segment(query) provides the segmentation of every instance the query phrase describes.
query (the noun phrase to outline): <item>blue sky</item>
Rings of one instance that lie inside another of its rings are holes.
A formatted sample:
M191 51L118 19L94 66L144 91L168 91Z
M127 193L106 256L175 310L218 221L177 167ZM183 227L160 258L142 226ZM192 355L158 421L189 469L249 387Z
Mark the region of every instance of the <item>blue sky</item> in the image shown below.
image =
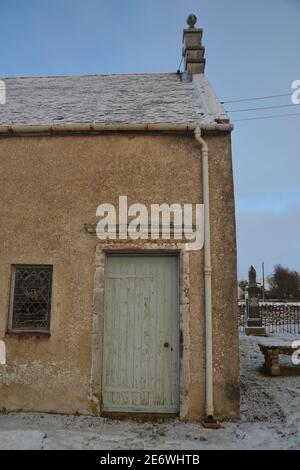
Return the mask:
M291 82L300 78L299 46L300 40L300 0L253 0L249 2L238 0L129 0L12 0L8 2L0 1L0 76L23 76L139 72L175 72L181 59L182 31L188 13L193 12L198 16L198 24L203 27L207 62L206 73L219 97L226 101L243 98L291 93ZM300 271L300 184L299 116L271 119L236 122L233 137L233 151L237 214L239 277L245 277L250 264L256 265L259 274L261 261L265 261L267 274L277 262ZM290 96L269 100L227 104L226 108L231 110L265 106L291 104ZM292 108L235 113L230 114L233 119L300 112L300 105Z

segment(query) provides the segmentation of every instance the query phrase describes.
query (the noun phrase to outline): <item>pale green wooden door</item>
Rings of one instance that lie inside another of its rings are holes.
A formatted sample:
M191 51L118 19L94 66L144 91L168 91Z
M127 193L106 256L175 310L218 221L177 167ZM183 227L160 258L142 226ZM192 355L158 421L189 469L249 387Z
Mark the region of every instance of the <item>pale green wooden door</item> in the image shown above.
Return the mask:
M178 261L176 256L128 255L108 255L105 302L104 339L103 374L103 401L104 411L155 413L178 413L179 409L179 313L178 290Z

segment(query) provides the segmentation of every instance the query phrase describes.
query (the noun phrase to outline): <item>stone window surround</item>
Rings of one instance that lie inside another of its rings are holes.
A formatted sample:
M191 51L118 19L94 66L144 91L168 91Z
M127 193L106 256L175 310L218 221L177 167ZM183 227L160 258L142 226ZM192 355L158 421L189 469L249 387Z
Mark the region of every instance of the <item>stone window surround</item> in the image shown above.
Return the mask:
M6 335L12 336L16 335L20 337L33 336L39 336L50 337L50 325L52 304L53 286L52 287L53 279L53 265L47 264L15 264L11 265L11 276L10 281L9 300L8 315ZM51 270L50 297L48 316L49 327L45 328L27 328L23 327L17 328L13 328L13 321L14 299L16 284L16 272L18 268L25 268L32 269L47 268Z
M186 248L185 244L172 242L168 243L114 243L99 242L96 246L96 254L93 296L92 323L92 359L90 389L90 399L97 411L98 416L102 414L102 371L103 349L104 319L104 305L105 287L107 255L114 253L139 254L166 254L173 253L179 257L179 289L180 343L179 347L180 353L180 404L179 417L183 420L188 417L189 401L188 389L189 385L189 340L190 336L189 331L189 289L190 285L189 262L189 253Z

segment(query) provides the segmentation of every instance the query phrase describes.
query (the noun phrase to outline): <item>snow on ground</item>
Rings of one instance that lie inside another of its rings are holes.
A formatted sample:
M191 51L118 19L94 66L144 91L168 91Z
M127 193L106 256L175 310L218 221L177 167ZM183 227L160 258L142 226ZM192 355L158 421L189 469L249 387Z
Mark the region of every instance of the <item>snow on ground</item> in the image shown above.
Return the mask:
M0 414L0 449L93 449L102 450L119 449L123 450L138 449L154 450L173 449L195 450L200 449L295 449L300 448L300 366L293 366L289 356L280 356L280 361L283 366L281 377L266 377L262 371L263 357L257 345L261 338L240 336L241 353L241 420L237 422L223 423L221 430L208 430L203 428L200 423L181 423L177 420L149 423L141 423L133 421L118 421L101 418L76 416L51 415L36 413L18 413ZM291 341L300 339L299 335L290 337Z

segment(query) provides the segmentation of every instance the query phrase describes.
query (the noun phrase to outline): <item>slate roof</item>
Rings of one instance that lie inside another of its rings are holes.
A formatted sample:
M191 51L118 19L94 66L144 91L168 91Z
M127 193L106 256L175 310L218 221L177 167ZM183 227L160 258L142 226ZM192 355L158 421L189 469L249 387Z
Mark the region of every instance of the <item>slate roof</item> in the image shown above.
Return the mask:
M229 122L228 117L204 75L194 75L192 81L185 80L182 76L175 73L163 74L137 74L101 75L49 77L17 78L3 78L6 89L6 105L0 105L0 125L22 125L72 123L190 123L201 121L207 123L216 122Z

